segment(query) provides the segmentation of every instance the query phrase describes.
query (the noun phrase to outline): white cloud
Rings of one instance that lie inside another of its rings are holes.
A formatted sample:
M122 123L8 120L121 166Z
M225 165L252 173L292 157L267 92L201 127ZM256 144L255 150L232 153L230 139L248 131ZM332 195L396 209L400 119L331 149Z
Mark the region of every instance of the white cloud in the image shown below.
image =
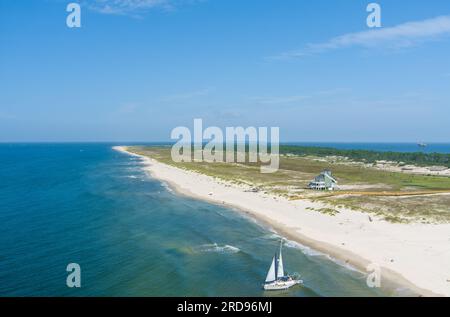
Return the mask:
M141 13L146 12L152 9L156 9L169 10L173 9L177 6L183 4L190 4L197 1L195 0L95 0L86 5L91 9L100 13L105 14L128 15L138 15Z
M321 53L329 51L351 47L355 47L372 48L377 47L394 49L408 47L416 45L426 41L437 39L441 37L450 35L450 16L442 16L421 21L409 22L392 27L371 30L354 33L350 33L335 37L325 42L308 44L305 48L299 50L286 52L273 57L271 59L286 59L297 58Z

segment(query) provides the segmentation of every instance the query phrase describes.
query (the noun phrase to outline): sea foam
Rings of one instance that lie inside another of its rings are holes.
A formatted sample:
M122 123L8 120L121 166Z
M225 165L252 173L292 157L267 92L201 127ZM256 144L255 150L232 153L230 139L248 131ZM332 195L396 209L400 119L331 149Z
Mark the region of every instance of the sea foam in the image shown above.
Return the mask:
M240 249L234 246L228 245L227 244L223 245L219 245L216 243L212 243L214 244L205 244L198 247L198 251L203 252L208 252L227 253L236 253L240 251Z

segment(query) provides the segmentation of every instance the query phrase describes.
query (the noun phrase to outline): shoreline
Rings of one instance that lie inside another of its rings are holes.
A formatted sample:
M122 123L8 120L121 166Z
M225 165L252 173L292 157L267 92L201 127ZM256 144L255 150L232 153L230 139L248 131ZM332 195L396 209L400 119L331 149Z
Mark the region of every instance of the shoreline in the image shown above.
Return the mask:
M450 296L450 273L444 270L450 266L450 248L440 263L430 264L425 251L433 249L432 245L426 243L414 249L414 244L419 241L413 237L424 237L410 225L390 224L384 221L368 220L368 214L350 211L333 216L306 210L307 207L320 208L321 204L305 201L291 201L267 194L247 192L242 186L233 185L211 177L164 164L150 158L127 151L126 147L112 147L117 151L141 158L145 165L144 169L154 178L167 183L176 193L215 204L230 207L249 216L261 224L275 230L280 235L331 257L340 263L351 266L364 274L369 263L377 263L382 271L382 288L406 288L419 296ZM425 225L414 225L427 233L435 233L435 237L440 239L439 252L445 251L446 241L450 246L450 233L445 241L445 232L450 232L450 225L433 225L440 227L438 237L435 228ZM398 233L399 239L392 239L390 235L401 229L405 232L405 237ZM424 270L420 262L433 269L421 274ZM406 243L410 245L407 253L404 249ZM441 269L436 275L434 269ZM437 279L441 282L437 285ZM434 258L435 262L440 259Z

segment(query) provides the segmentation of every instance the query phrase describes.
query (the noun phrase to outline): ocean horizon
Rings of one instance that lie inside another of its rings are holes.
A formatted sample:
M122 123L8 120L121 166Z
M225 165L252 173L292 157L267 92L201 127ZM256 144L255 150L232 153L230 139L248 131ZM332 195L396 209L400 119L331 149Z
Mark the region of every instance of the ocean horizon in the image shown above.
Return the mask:
M293 142L280 142L280 145L309 146L314 147L327 147L348 150L362 150L388 152L398 152L411 153L415 152L430 153L435 153L450 154L450 143L446 142L435 142L425 143L427 146L422 147L413 142L331 142L295 141ZM25 142L7 142L0 142L0 145L8 146L9 145L28 145L77 144L99 144L115 146L123 145L127 145L131 146L136 145L150 146L154 145L167 146L173 145L175 142L162 141L158 142L145 142L131 141L127 142L105 141L95 141L87 142L79 141L57 142L47 141Z

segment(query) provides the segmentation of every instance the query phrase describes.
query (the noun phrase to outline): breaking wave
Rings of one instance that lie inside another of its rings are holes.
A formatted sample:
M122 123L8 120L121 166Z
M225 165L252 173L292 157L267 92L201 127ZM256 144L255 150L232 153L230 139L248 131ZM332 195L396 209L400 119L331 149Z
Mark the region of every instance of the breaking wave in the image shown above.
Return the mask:
M167 191L172 193L174 192L172 188L165 182L161 182L162 187L164 187L166 191L167 189Z
M324 253L315 250L309 247L297 242L290 240L289 240L278 234L274 232L273 232L269 234L264 237L270 240L278 240L283 239L283 246L296 249L301 250L303 254L310 256L322 256L331 259L331 257Z
M283 239L283 246L300 250L304 254L308 256L315 257L323 257L341 266L353 271L357 272L362 273L360 270L349 264L341 260L335 258L325 253L316 250L312 248L302 244L295 241L289 240L274 232L271 233L271 234L264 236L269 239L278 240Z
M240 251L240 249L236 247L229 245L219 245L216 243L212 244L205 244L198 247L197 250L200 252L208 252L227 253L236 253Z

